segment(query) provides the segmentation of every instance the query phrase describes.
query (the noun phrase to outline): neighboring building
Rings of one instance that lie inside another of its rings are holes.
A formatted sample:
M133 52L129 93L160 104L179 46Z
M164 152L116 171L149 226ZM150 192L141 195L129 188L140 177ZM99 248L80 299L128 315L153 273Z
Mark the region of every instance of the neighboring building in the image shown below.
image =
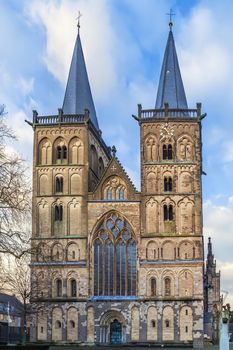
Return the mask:
M34 132L33 193L33 227L32 246L38 250L32 261L32 282L39 284L33 300L38 303L38 312L35 316L31 330L31 340L66 342L115 343L155 342L164 344L177 343L193 343L194 347L203 345L203 269L202 201L201 184L202 167L201 142L201 103L192 109L188 108L177 57L171 24L161 72L155 108L144 110L140 104L136 118L140 129L141 181L141 193L136 190L118 159L114 146L111 152L102 139L90 88L79 33L76 41L67 84L63 106L58 115L40 116L34 110L32 124Z
M15 343L21 341L21 334L22 316L23 306L21 302L14 296L2 293L0 293L0 343Z
M212 244L210 236L208 239L208 250L206 264L205 268L204 283L204 312L205 310L204 319L204 332L207 337L213 342L217 342L219 338L219 312L221 308L220 287L220 272L216 272L216 260L214 260L214 256L212 250Z

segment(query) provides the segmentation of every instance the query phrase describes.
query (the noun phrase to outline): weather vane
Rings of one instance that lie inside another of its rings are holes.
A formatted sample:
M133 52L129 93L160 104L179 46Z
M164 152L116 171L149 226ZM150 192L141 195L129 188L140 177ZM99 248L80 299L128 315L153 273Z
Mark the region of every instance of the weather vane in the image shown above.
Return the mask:
M78 31L79 33L80 25L80 19L82 15L80 11L78 11L78 17L75 19L78 20L77 27L78 27Z
M172 9L170 9L170 12L165 15L168 15L170 18L169 23L170 31L172 28L173 24L172 20L172 16L175 16L175 13L172 12Z

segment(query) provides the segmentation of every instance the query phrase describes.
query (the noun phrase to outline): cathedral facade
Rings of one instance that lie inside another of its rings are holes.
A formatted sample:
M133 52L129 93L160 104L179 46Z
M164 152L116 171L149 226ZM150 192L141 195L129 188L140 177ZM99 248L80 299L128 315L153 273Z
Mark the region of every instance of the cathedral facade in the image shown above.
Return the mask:
M34 111L32 125L34 133L33 190L33 225L32 246L34 253L31 261L33 302L37 307L31 327L31 340L64 343L141 343L176 344L189 343L196 347L203 344L203 265L202 200L201 177L202 173L201 124L202 115L200 102L192 109L188 108L177 57L171 24L160 77L155 108L145 110L140 104L135 119L140 129L141 191L137 191L117 157L115 148L106 147L99 127L91 92L79 32L76 40L62 109L54 116L40 116Z

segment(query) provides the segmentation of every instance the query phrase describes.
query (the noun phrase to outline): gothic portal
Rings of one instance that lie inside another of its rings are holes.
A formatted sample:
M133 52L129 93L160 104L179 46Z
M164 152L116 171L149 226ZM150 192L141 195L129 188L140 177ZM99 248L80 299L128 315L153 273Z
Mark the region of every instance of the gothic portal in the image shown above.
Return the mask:
M145 109L139 104L136 119L140 129L141 191L137 191L117 157L115 150L106 146L100 131L91 92L79 32L76 40L63 105L58 115L40 116L34 111L32 124L34 133L33 192L33 225L32 246L36 252L31 263L33 299L39 310L34 316L31 337L33 341L88 343L156 343L160 344L185 343L202 346L203 338L203 256L201 179L202 171L201 138L201 103L192 109L188 108L175 47L172 28L170 27L159 83L155 108Z

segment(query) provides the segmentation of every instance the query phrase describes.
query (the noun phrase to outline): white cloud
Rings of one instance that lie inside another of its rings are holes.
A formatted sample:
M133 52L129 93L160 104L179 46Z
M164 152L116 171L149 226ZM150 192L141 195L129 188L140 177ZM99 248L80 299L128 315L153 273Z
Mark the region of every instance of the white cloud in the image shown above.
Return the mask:
M213 252L217 260L217 271L220 270L221 272L221 290L225 290L229 292L229 296L226 302L230 302L233 303L233 267L232 256L233 244L233 229L232 222L233 212L232 201L232 197L229 197L228 201L229 205L223 205L219 206L215 204L210 201L204 202L204 231L205 237L211 236L212 240L213 248Z
M17 82L18 87L22 94L26 95L30 95L28 94L32 93L34 86L34 78L26 79L22 77L21 76L18 80L18 84Z
M87 64L88 71L95 96L96 99L103 100L106 95L108 99L109 94L115 86L117 79L116 67L114 58L119 48L119 42L112 29L110 17L108 9L108 4L106 0L99 0L98 2L93 0L85 0L75 1L69 0L57 2L51 0L49 1L35 1L31 2L27 12L31 20L43 26L46 33L46 48L44 54L44 60L48 69L64 86L66 82L67 78L77 31L75 20L79 9L83 15L81 18L81 35L85 59Z
M231 48L228 44L231 40L231 32L227 33L224 27L229 24L221 20L221 31L217 17L220 15L215 13L215 1L211 7L206 5L206 1L201 1L198 6L193 9L190 16L185 18L178 34L177 41L179 41L179 53L181 66L186 88L192 100L196 100L205 96L211 96L215 95L220 96L230 87L225 84L231 81L232 72L232 66L233 54Z

